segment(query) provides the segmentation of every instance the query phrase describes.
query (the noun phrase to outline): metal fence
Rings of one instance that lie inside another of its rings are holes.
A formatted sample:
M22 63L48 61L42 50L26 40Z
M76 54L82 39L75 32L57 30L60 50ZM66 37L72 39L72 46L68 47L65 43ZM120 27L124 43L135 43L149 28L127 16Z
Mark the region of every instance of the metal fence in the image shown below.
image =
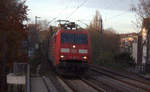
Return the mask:
M146 69L146 65L144 64L140 64L142 65L137 65L135 66L135 70L142 73L143 71L144 73Z
M24 88L20 88L21 87L23 86L19 84L18 87L22 90L23 89L25 90L22 92L30 92L31 91L30 86L30 65L27 63L14 63L13 66L13 74L15 74L17 76L25 76L25 83ZM18 88L18 90L19 90L19 89Z
M31 91L30 84L30 66L31 65L27 64L27 69L26 82L26 92L30 92Z

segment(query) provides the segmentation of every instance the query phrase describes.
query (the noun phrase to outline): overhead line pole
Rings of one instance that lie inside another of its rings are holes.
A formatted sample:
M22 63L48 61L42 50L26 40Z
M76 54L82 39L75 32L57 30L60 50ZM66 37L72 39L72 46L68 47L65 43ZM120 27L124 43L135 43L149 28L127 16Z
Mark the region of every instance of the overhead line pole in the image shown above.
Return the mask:
M35 27L37 31L37 19L41 17L35 16Z

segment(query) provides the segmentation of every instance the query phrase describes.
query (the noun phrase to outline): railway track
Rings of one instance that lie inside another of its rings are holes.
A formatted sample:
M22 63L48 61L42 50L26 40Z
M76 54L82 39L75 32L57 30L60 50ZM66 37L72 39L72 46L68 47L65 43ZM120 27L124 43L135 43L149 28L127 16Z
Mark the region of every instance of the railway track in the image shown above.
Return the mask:
M143 92L150 92L150 86L149 88L150 85L149 84L144 82L141 80L133 79L129 77L119 74L114 73L111 71L110 71L103 69L91 67L91 70L95 72L101 74L99 75L104 75L102 76L104 77L101 76L101 78L99 77L94 79L97 80L95 79L99 80L103 80L103 82L105 78L106 79L105 82L107 80L114 81L114 82L119 84L122 85L123 85L129 88L133 89L135 90L131 91L131 92L135 91L133 92L140 92L138 91Z
M95 65L91 65L91 67L94 67L100 70L102 70L116 75L121 76L125 78L126 78L140 82L145 84L150 85L150 80L149 79L134 73L128 73L130 72L125 71L125 73L118 72L108 69L104 67L99 67ZM132 74L132 76L130 75Z
M80 77L76 78L69 78L61 76L57 76L54 72L49 71L46 75L49 80L51 80L52 84L54 85L57 90L57 92L109 92L107 91L106 91L98 85L92 82L88 81L89 80L83 77L79 78ZM52 92L54 92L53 90Z
M97 85L87 80L79 78L75 79L67 79L62 77L58 77L58 80L61 81L61 82L68 91L69 92L107 92L102 88L101 88Z
M57 89L57 91L47 91L50 92L150 92L149 89L150 91L149 85L143 84L143 85L139 83L136 81L131 80L127 78L121 77L118 75L114 75L105 71L99 69L93 68L91 68L93 72L89 73L90 76L88 77L73 78L68 78L56 75L52 77L53 74L48 75L52 78L49 78L52 82L54 85L55 89ZM96 74L95 75L91 74L92 73ZM48 79L44 81L47 82Z
M42 79L44 83L47 90L47 92L59 92L57 90L50 80L50 79L44 76L43 75Z
M43 77L42 79L44 84L45 84L45 86L47 90L47 92L51 92L50 88L49 87L47 81L49 81L45 78L47 77Z
M74 79L66 78L58 76L53 73L49 73L47 76L48 79L46 79L45 82L47 82L49 78L49 81L50 79L53 85L56 90L57 91L46 91L49 92L150 92L150 89L148 84L144 84L144 82L142 82L134 80L131 79L126 76L122 76L118 74L110 72L107 69L105 72L105 69L100 69L96 67L96 68L91 67L91 73L88 73L90 76L86 78L87 77L83 77ZM45 84L49 87L50 86L49 83ZM95 74L94 76L92 75ZM91 74L92 73L94 74Z

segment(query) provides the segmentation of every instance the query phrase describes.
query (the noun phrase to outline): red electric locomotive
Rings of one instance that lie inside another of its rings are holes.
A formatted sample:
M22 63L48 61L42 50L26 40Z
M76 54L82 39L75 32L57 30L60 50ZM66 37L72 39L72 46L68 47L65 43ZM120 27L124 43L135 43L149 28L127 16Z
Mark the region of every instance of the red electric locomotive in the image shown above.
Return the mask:
M56 70L59 74L74 74L78 73L82 74L86 72L89 68L88 64L90 63L90 42L89 38L88 31L75 28L76 27L75 23L71 22L68 22L64 24L59 23L60 27L60 29L56 32L58 33L54 34L51 40L50 47L50 51L49 58Z

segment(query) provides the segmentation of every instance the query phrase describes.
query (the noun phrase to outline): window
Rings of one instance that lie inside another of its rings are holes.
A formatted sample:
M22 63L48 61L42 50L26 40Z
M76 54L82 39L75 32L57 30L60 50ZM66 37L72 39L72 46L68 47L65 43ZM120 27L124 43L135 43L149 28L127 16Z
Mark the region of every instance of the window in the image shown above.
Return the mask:
M61 33L61 42L64 43L68 43L81 44L87 44L88 43L88 39L87 34L80 34L66 33Z

